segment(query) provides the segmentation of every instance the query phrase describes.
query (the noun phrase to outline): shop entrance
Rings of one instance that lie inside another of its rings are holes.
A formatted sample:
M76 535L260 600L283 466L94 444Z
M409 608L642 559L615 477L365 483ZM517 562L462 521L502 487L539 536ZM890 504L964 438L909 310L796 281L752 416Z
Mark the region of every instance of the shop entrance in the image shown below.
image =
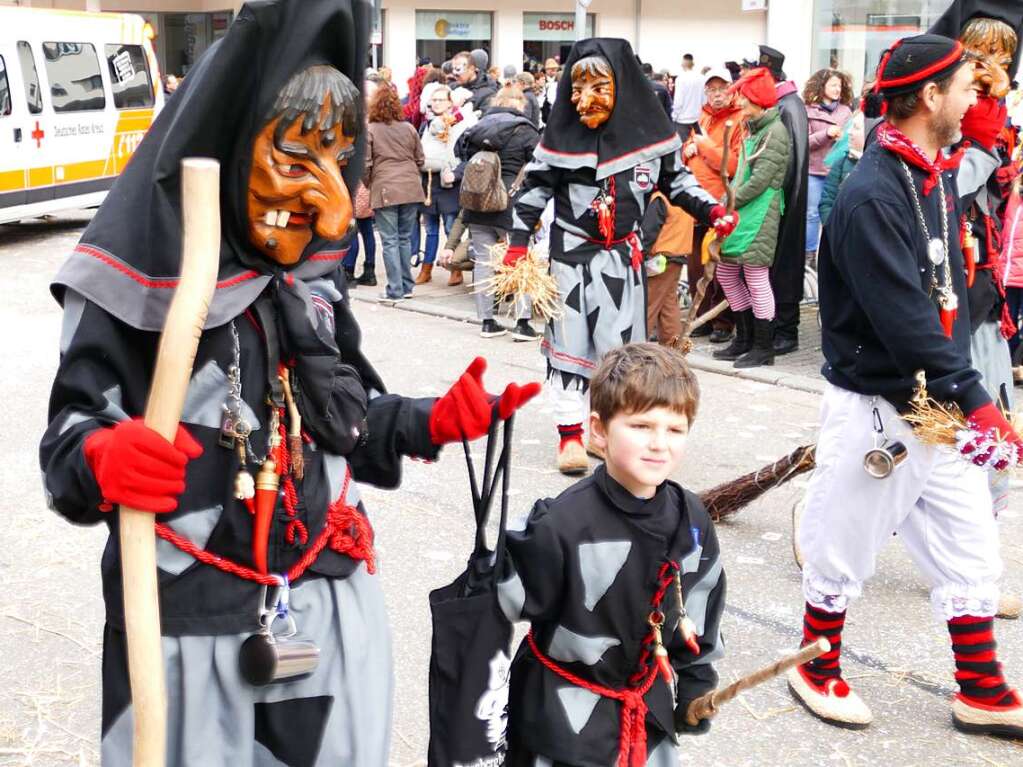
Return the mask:
M564 62L575 40L575 19L573 14L525 12L523 16L523 68L530 71L536 71L543 68L544 62L549 58L556 58L559 63ZM595 19L594 14L587 14L586 28L586 37L594 37Z
M490 13L453 12L443 11L416 11L416 57L429 57L434 65L439 66L459 52L478 48L490 52L492 48L492 18Z

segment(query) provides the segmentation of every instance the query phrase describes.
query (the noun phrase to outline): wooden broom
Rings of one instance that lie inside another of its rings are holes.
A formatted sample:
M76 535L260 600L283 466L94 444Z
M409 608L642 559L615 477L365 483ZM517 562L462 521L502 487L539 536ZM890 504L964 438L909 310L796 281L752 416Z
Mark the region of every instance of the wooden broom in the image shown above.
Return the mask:
M160 340L153 379L144 414L145 424L171 442L175 438L197 349L215 287L219 263L220 238L219 162L193 158L182 161L183 247L181 277L172 300ZM166 751L166 687L162 653L153 513L121 506L118 517L128 661L134 717L133 764L142 767L164 767Z

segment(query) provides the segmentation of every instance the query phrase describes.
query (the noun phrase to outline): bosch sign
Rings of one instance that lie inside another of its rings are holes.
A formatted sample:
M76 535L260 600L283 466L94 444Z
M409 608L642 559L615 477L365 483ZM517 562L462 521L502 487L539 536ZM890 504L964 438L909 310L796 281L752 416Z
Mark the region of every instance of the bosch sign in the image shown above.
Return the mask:
M539 19L538 26L541 31L574 31L574 20L555 20Z

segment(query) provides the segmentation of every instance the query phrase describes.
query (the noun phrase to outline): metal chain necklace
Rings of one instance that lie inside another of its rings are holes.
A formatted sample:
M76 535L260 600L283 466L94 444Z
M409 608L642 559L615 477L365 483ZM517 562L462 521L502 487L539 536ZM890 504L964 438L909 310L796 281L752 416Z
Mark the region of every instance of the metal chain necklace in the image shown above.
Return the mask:
M908 166L904 160L899 157L899 162L906 174L918 220L928 244L927 248L931 279L931 293L937 292L940 309L947 312L955 312L958 308L958 298L953 288L950 260L949 231L946 194L943 182L939 177L938 187L941 212L941 239L931 237L916 189L914 179ZM937 269L942 266L942 282L938 282Z

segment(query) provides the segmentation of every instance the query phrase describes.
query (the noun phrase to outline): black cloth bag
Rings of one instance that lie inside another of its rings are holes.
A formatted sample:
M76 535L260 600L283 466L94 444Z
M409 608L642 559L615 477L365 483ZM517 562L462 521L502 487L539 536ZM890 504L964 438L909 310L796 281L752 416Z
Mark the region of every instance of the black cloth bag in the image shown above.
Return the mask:
M474 548L465 570L453 583L429 593L433 626L429 682L430 738L428 752L428 767L496 767L504 763L506 747L508 684L510 673L510 648L512 625L500 608L497 595L497 577L504 560L512 421L505 421L502 452L491 475L499 419L495 413L488 438L482 488L478 486L467 442L463 442L468 467L477 527ZM501 506L499 531L494 550L487 549L485 532L495 488L501 479Z

